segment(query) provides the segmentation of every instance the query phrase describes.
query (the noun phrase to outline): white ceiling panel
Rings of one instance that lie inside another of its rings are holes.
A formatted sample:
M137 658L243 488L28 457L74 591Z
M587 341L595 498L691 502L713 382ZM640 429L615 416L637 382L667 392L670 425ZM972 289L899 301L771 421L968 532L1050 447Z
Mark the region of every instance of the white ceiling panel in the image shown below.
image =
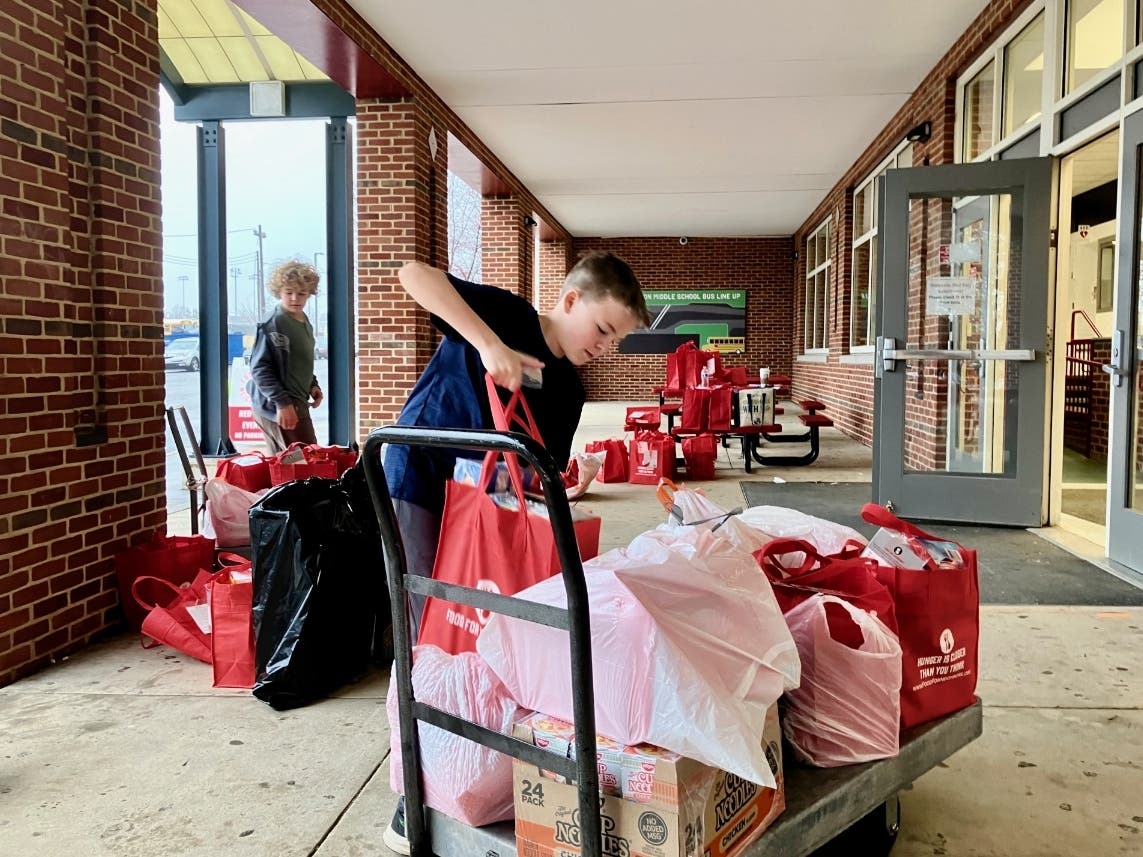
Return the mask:
M703 4L681 0L591 0L570 4L485 0L476 3L457 0L351 0L355 7L573 235L717 235L788 234L798 227L981 10L987 0L812 0L782 5L752 0Z

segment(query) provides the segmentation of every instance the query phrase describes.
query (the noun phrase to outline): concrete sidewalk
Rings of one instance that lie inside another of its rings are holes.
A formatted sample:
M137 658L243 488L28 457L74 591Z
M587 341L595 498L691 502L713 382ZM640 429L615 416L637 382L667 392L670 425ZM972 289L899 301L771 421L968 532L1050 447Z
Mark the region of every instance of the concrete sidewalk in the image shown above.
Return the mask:
M157 854L346 857L389 854L380 839L396 805L388 784L389 733L384 704L388 676L378 673L322 702L289 712L275 712L245 691L212 690L210 667L163 649L142 650L137 636L125 634L0 690L0 853L30 857L152 857ZM1143 609L1139 608L985 606L983 610L979 693L985 703L985 735L902 794L902 831L894 857L1096 857L1143 854L1143 755ZM582 503L604 517L602 550L620 545L664 518L648 486L600 485ZM868 480L868 452L830 431L824 438L821 460L812 467L765 470L755 476L821 480ZM716 480L703 486L714 500L730 508L740 504L741 464L729 467L724 456ZM589 407L579 440L607 437L621 424L622 405Z

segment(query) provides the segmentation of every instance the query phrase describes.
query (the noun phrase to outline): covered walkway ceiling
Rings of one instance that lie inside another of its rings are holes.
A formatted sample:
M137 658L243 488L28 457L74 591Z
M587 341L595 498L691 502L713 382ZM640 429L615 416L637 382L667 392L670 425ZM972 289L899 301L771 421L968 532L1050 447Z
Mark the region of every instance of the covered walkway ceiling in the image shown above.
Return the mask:
M701 3L690 0L584 0L578 3L350 0L355 9L463 119L569 231L578 236L725 236L793 233L982 9L987 0L806 0L783 4L753 0Z

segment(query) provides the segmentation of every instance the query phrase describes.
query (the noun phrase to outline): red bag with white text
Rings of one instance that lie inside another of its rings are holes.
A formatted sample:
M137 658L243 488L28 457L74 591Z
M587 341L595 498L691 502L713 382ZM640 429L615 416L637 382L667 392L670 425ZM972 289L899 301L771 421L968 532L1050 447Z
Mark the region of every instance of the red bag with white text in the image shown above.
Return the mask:
M440 538L432 579L510 596L563 570L556 549L553 529L546 513L546 505L526 499L519 463L514 454L487 453L478 484L468 485L451 480L447 483ZM436 598L428 598L422 615L417 645L434 645L451 654L475 650L476 638L490 617L488 612ZM497 390L488 378L490 401L495 427L506 432L513 422L524 426L535 440L542 440L521 391L514 392L507 405L502 405ZM575 531L582 559L587 560L598 553L601 520L578 509L572 511ZM502 454L507 466L513 490L501 495L489 494L486 489Z
M630 467L629 482L637 484L658 485L660 478L674 479L675 473L675 440L669 435L655 431L637 432L630 444Z
M974 701L978 674L979 608L978 564L976 551L933 536L876 504L868 503L862 508L862 516L866 521L906 537L909 542L945 560L932 559L924 568L908 568L878 564L875 573L893 597L903 656L903 677L901 693L901 722L904 727L914 726L968 706Z

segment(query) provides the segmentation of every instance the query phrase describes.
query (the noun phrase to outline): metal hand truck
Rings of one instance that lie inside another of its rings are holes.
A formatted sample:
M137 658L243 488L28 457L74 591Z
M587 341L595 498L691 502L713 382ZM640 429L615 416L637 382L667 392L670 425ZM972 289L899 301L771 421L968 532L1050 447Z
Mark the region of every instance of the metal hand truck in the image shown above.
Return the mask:
M364 444L363 463L381 535L393 615L393 634L405 797L405 824L412 857L430 857L434 854L474 855L505 852L478 844L468 836L504 835L504 831L477 830L446 819L442 814L424 810L418 730L423 721L563 776L579 785L579 818L583 857L601 857L601 825L595 732L594 701L587 591L565 488L551 456L533 439L521 433L391 426L374 430ZM540 476L569 604L567 610L406 574L403 546L381 461L383 443L513 453L535 468ZM569 631L577 760L562 759L528 743L491 730L416 700L411 687L412 650L406 593L410 591ZM433 837L445 848L434 852Z

